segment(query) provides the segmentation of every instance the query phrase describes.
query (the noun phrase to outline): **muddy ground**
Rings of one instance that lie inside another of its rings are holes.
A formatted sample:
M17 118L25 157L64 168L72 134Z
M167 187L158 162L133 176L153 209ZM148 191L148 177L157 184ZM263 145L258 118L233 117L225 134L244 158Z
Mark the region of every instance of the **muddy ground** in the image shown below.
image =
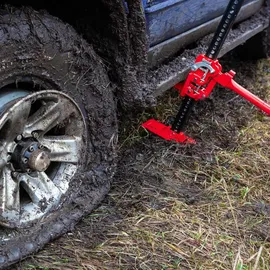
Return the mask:
M170 115L175 113L180 103L176 93L172 91L160 99L158 108L131 116L131 120L126 117L122 122L119 150L119 166L111 190L102 205L78 224L73 231L47 245L42 251L13 266L9 269L147 269L270 269L269 221L270 223L270 192L268 187L270 180L270 144L269 119L237 95L227 90L217 88L210 98L197 104L193 112L186 132L197 140L197 145L186 146L164 141L154 136L147 134L139 127L140 123L152 116L164 120ZM242 61L235 55L230 55L223 58L222 62L227 70L231 68L237 72L236 80L251 91L265 99L270 100L270 60L250 61Z

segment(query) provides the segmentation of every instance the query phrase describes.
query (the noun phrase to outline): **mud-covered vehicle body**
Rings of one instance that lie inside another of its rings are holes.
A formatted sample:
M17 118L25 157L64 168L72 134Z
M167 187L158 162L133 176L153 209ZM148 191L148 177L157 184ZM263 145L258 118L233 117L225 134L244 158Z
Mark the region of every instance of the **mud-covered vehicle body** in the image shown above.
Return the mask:
M127 111L139 107L154 106L155 97L185 78L190 66L198 54L204 51L209 41L209 36L215 29L228 3L227 0L206 1L182 0L126 0L89 1L87 5L82 1L64 5L53 1L3 1L0 11L0 212L0 269L39 249L50 240L70 230L79 219L98 205L107 193L116 167L116 150L118 134L117 111ZM247 50L250 42L256 42L256 47L251 52L265 57L269 51L269 15L267 1L259 0L247 0L241 10L236 23L221 51L220 56L247 41Z

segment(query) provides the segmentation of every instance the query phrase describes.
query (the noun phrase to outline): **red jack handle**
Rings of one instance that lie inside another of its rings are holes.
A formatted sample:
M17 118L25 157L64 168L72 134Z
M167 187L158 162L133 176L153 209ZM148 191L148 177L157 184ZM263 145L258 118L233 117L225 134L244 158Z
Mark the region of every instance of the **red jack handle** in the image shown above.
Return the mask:
M221 74L215 78L214 79L215 81L224 87L229 89L235 92L240 95L253 104L257 107L259 108L267 114L270 115L270 105L253 94L243 87L233 80L235 73L234 71L231 71L227 73Z

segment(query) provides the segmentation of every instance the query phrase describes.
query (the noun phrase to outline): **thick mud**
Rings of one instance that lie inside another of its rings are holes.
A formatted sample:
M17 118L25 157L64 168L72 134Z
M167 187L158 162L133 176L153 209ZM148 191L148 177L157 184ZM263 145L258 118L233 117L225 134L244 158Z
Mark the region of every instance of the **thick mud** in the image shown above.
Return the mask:
M153 103L152 90L146 83L147 69L147 58L148 44L146 32L146 23L141 1L139 0L127 1L125 6L123 0L102 0L95 3L91 4L91 8L83 18L76 22L76 30L84 35L88 42L92 44L95 50L105 61L109 72L110 78L117 86L115 90L119 103L123 109L128 109L134 107L143 107Z
M30 9L18 10L12 10L12 14L8 8L0 10L1 16L0 40L1 45L0 58L0 88L9 85L40 86L41 89L53 89L61 91L71 96L81 107L85 116L88 136L84 139L86 156L86 160L81 160L80 169L72 181L67 196L63 197L60 205L57 210L53 209L49 215L28 228L16 230L7 230L0 227L0 269L43 247L47 242L73 228L80 218L98 205L110 188L110 182L114 169L114 144L117 137L117 126L115 104L112 87L101 60L83 39L77 35L73 28L46 13L36 12Z

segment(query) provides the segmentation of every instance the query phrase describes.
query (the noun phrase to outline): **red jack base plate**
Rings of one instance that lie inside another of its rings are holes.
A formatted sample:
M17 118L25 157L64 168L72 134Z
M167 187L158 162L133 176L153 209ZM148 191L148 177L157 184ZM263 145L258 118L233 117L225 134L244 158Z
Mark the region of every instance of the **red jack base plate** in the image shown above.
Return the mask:
M151 119L146 122L142 124L142 128L143 127L153 133L168 141L173 140L179 143L194 144L196 144L196 141L193 139L185 135L183 132L177 133L172 130L171 131L171 126L167 126L162 123L161 123L154 119Z

